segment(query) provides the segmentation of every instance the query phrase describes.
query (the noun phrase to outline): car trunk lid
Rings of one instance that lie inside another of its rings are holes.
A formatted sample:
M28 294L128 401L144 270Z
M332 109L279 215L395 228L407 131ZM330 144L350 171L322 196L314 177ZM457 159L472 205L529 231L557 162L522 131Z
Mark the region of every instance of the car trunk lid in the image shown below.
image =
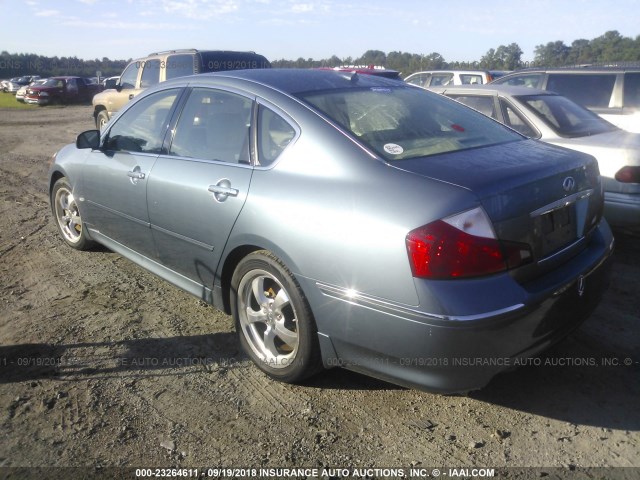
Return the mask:
M502 241L525 243L530 246L536 269L528 268L530 274L549 268L578 253L585 246L590 233L602 218L603 198L597 164L593 157L547 145L533 140L508 143L475 149L400 161L393 164L398 168L459 186L474 192L491 220L497 237Z

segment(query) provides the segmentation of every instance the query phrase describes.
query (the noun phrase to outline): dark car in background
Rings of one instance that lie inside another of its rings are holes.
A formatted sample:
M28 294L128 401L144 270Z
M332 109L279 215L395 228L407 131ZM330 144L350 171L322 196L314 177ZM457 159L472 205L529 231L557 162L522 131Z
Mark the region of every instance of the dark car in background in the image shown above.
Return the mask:
M606 288L614 237L602 216L603 199L597 163L592 156L529 139L471 109L436 94L390 79L356 73L312 70L256 69L177 78L156 85L134 99L101 131L87 131L57 153L49 174L50 203L61 238L72 248L83 250L98 242L234 317L240 344L257 366L275 379L294 383L328 367L341 366L401 384L442 392L466 391L484 386L494 375L515 365L516 360L535 355L570 333L595 309Z
M24 98L25 103L43 105L74 103L89 102L101 89L99 84L92 83L81 77L69 76L61 76L48 78L44 84L27 88L26 96Z

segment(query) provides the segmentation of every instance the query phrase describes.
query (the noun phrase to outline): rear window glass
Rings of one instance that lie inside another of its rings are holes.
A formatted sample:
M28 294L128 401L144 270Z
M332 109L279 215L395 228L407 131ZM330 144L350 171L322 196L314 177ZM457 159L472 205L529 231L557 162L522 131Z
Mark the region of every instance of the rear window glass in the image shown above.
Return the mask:
M553 95L540 95L538 96L523 96L517 97L520 102L534 114L542 120L560 136L569 137L581 137L611 131L617 129L594 113L578 105L564 97Z
M493 96L485 96L463 95L450 95L446 95L456 100L461 103L462 103L487 116L497 119L494 100Z
M171 55L167 58L166 65L166 78L167 80L180 77L192 75L195 73L194 60L194 55L190 54L181 54L177 55Z
M478 113L442 96L413 88L402 88L375 87L359 89L335 90L318 93L300 94L301 98L343 127L361 142L387 160L394 161L474 148L523 139L519 135Z
M546 89L561 94L586 107L608 108L616 78L616 74L549 74Z

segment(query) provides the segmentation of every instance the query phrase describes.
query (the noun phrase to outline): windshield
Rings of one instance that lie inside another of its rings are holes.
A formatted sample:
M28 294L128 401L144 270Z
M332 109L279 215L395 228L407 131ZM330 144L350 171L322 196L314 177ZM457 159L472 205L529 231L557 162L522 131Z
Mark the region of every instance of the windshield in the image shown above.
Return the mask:
M301 94L301 98L342 126L364 144L388 161L394 161L468 149L519 140L523 137L478 113L450 99L412 87L374 87L357 89L334 90Z
M51 79L46 80L42 85L42 86L47 87L61 87L65 86L63 80L51 78Z
M556 95L530 95L516 97L520 102L560 136L573 138L597 134L616 130L615 126L604 120L596 114L562 96Z

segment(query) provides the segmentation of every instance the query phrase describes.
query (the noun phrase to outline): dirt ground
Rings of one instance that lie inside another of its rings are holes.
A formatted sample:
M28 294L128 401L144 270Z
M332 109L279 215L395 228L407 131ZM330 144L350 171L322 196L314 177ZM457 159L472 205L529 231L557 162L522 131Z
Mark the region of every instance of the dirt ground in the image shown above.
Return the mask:
M285 385L266 378L239 350L231 319L110 251L78 252L63 245L51 220L45 181L50 155L93 125L90 105L0 112L0 477L11 477L12 467L181 467L331 468L544 467L536 477L588 467L640 467L640 239L618 233L612 284L601 305L580 329L544 355L540 362L497 377L489 386L468 396L442 396L402 388L342 370L330 370L302 385ZM616 469L608 473L634 478L640 470Z

